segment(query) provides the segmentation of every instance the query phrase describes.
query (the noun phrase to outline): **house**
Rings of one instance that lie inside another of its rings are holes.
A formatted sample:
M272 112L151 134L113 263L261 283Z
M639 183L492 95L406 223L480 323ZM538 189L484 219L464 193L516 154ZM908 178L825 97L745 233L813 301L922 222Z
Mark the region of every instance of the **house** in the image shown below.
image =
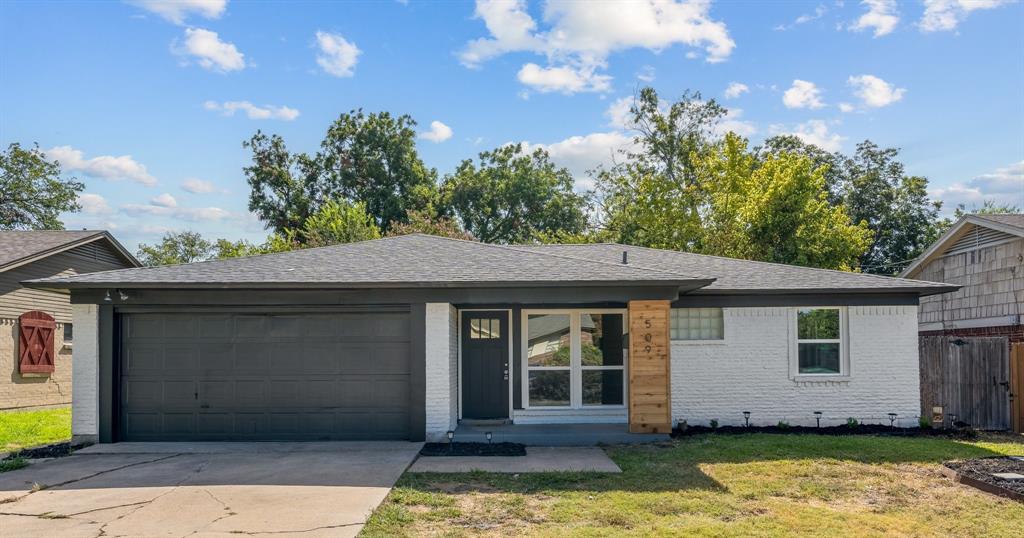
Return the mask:
M889 412L902 424L918 424L917 310L920 297L953 291L953 285L740 260L612 244L529 246L503 246L415 234L276 254L26 281L32 288L70 290L76 328L73 433L81 440L387 439L438 440L473 425L511 423L511 428L548 424L666 434L676 422L742 424L747 410L752 424L814 424L814 411L822 411L823 424L843 423L849 417L888 424Z
M79 274L97 271L138 267L139 263L108 233L101 231L0 231L0 349L0 410L29 408L70 403L72 398L72 381L71 352L73 332L71 307L68 294L22 287L20 281L31 279ZM33 343L38 343L39 358L30 349Z
M936 417L957 416L957 420L985 429L1012 429L1024 432L1024 274L1024 215L1004 214L1000 215L967 215L957 222L902 273L903 277L946 282L960 286L959 291L922 298L919 310L919 329L921 338L923 367L922 402L926 415L936 408Z

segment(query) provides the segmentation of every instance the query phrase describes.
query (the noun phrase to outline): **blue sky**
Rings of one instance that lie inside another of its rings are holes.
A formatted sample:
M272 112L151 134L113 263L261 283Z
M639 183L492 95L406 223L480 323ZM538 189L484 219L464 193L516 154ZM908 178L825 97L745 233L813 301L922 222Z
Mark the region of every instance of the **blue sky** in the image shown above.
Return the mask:
M505 143L521 141L544 146L586 186L583 170L608 160L612 152L629 144L630 134L617 113L639 87L650 84L669 100L692 88L717 99L733 111L726 125L757 142L776 133L793 133L825 147L849 152L863 139L900 148L909 173L928 176L934 193L950 210L957 203L979 204L987 198L1024 207L1024 7L1020 2L991 0L768 2L635 1L619 3L545 2L248 2L217 0L127 2L2 2L0 10L0 143L37 143L86 185L82 213L64 216L68 228L109 228L130 247L157 240L164 231L191 229L212 237L262 239L267 234L246 209L248 190L242 171L250 157L240 144L258 129L282 135L292 150L314 151L331 121L350 108L411 114L419 123L421 156L443 176L463 159Z

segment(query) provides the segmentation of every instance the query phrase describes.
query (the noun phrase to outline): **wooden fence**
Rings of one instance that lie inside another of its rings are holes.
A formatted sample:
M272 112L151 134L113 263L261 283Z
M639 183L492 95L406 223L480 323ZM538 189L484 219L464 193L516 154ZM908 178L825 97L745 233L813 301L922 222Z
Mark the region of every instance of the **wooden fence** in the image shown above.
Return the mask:
M1011 402L1011 426L1013 430L1018 433L1024 433L1024 343L1016 343L1011 345L1010 362L1011 384L1012 399Z
M990 430L1006 430L1011 428L1010 398L1011 384L1008 338L1004 337L963 337L929 336L920 338L920 369L922 416L933 417L933 408L942 407L942 423L932 423L937 427L948 427L952 414L956 421L966 423L975 428Z

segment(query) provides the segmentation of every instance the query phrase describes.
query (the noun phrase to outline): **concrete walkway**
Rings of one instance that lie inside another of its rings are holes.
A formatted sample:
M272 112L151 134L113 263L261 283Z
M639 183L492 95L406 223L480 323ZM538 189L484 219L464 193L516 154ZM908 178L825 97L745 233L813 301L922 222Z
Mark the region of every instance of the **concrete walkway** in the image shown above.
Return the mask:
M283 537L356 536L370 514L417 455L421 443L396 442L360 443L131 443L93 446L68 457L38 463L17 471L0 474L0 535L11 538L48 536L77 537L174 537L223 538L269 533Z
M527 456L516 457L420 457L408 471L413 472L462 472L481 471L501 473L559 472L598 472L621 473L621 469L610 459L602 449L594 447L527 447Z

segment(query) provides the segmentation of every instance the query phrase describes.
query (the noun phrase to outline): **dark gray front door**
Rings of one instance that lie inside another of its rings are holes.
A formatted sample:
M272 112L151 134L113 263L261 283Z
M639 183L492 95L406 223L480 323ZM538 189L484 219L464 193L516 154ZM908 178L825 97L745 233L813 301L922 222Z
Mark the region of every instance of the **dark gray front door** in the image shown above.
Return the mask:
M122 336L119 439L131 441L162 440L267 440L404 439L410 436L410 317L409 312L305 313L211 313L182 311L167 313L135 313L122 315Z
M462 351L462 385L463 419L497 419L508 418L509 348L508 311L464 311L462 315L461 341Z

